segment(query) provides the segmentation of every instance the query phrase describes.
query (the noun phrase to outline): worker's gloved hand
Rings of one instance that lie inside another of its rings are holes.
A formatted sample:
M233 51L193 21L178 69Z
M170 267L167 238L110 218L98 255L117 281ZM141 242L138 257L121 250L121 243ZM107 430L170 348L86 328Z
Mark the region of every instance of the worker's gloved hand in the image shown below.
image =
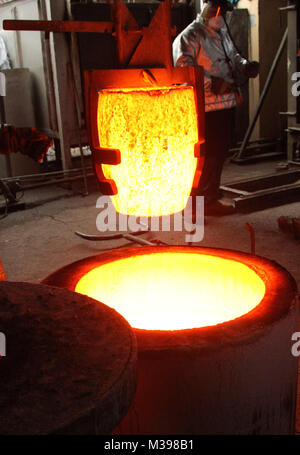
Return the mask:
M211 91L216 95L221 95L225 93L228 93L233 91L233 88L231 84L227 83L224 79L212 76L211 77Z
M259 68L260 68L259 62L255 61L251 61L246 63L245 71L246 75L250 78L256 78L259 72Z

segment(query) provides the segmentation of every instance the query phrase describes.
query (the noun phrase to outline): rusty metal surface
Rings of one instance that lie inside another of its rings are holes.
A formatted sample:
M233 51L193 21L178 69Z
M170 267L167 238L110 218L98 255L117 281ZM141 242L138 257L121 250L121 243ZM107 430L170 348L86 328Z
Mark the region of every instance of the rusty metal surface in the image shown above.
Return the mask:
M110 4L112 21L57 21L35 20L3 20L3 30L41 31L48 32L103 33L108 33L113 34L116 38L119 63L121 67L132 67L149 66L166 67L170 68L172 65L171 42L171 36L175 34L176 30L171 28L171 4L170 0L166 0L159 5L148 27L144 27L141 29L126 5L119 0L115 0L114 4Z
M34 31L57 32L66 32L89 33L111 33L113 29L114 24L112 22L90 21L57 21L35 20L3 20L3 29L6 30Z
M137 47L132 49L131 56L127 64L128 67L161 67L172 68L171 39L172 33L174 36L175 30L171 30L171 4L170 0L164 0L160 4L151 21L148 27L143 29L143 34L141 39L138 43ZM128 41L124 40L126 47L128 42Z

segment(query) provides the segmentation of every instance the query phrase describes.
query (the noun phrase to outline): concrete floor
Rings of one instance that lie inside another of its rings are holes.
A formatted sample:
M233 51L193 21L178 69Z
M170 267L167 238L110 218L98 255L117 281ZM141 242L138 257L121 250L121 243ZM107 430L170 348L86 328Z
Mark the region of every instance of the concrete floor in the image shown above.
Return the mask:
M96 191L85 197L74 195L71 191L50 187L46 189L25 193L24 200L31 203L52 198L56 199L19 212L11 213L5 218L0 221L0 259L10 281L20 281L39 282L55 270L76 260L95 254L104 250L122 246L129 243L125 240L98 242L85 241L74 235L75 230L96 234L96 218L100 210L96 208L96 201L99 195ZM220 248L227 248L250 253L250 240L249 233L245 227L245 223L251 223L255 230L256 240L256 254L274 260L287 269L300 285L300 243L287 237L279 231L277 224L277 218L282 215L295 216L300 217L300 203L294 203L248 214L236 214L222 218L208 217L205 226L204 238L198 245ZM224 170L222 181L226 183L245 178L269 174L275 171L276 162L246 165L227 164ZM185 244L185 233L160 233L154 236L172 244ZM297 422L297 432L300 433L300 410ZM150 236L146 233L145 238Z
M50 273L66 264L101 251L127 244L125 240L98 242L88 242L74 235L75 230L88 233L97 234L96 218L100 211L95 205L100 193L95 191L84 197L62 188L49 187L25 193L23 200L32 208L10 214L5 218L0 220L0 258L6 271L9 280L39 282ZM250 237L244 223L249 223L254 227L256 236L256 254L275 260L289 271L300 284L299 250L300 243L283 235L277 227L277 218L282 215L300 216L300 203L294 203L248 214L237 213L227 217L207 217L205 227L203 240L198 244L202 246L234 249L250 253ZM232 164L226 164L221 182L226 183L249 177L250 178L274 172L276 163L272 162L243 166ZM185 244L185 233L172 233L160 232L151 235L172 244ZM149 233L143 237L148 238Z

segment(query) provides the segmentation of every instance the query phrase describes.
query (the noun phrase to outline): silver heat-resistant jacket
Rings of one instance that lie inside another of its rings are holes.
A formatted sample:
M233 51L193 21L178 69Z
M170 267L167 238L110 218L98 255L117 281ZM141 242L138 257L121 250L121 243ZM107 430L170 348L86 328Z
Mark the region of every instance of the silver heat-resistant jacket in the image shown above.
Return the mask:
M199 13L196 19L185 29L177 36L173 43L173 62L174 66L204 66L205 111L209 111L232 108L242 101L238 86L243 84L249 79L246 75L246 68L247 60L239 54L228 32L227 26L224 22L222 27L217 31L204 23ZM224 79L226 88L218 92L214 88L214 77Z

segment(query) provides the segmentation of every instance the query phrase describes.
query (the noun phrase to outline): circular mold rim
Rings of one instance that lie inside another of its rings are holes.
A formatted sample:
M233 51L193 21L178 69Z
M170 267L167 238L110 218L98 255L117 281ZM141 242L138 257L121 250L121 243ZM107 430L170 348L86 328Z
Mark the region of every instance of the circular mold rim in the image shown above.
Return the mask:
M42 281L43 284L65 288L74 291L77 283L81 277L93 269L107 263L133 256L157 253L167 253L176 252L209 255L240 262L250 268L261 278L265 285L265 295L258 305L248 312L234 319L214 325L197 328L174 330L152 330L133 328L137 341L139 351L145 350L164 349L187 346L209 351L231 346L250 343L267 332L275 324L288 315L297 304L297 286L295 281L288 271L274 261L258 256L233 250L209 248L178 246L148 246L150 247L125 248L102 253L76 261L61 268L51 274Z

